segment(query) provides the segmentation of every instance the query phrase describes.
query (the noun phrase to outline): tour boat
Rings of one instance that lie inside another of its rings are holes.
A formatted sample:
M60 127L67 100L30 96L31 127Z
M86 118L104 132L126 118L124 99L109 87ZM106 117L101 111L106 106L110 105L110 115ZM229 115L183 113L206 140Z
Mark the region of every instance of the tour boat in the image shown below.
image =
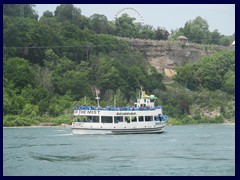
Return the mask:
M162 106L154 106L157 97L153 95L148 95L143 91L141 89L141 94L134 106L130 107L114 107L108 106L104 108L99 106L99 98L97 93L98 107L88 106L75 106L73 115L74 117L74 121L72 124L72 130L73 134L132 134L155 133L162 133L166 124L168 117L162 113Z

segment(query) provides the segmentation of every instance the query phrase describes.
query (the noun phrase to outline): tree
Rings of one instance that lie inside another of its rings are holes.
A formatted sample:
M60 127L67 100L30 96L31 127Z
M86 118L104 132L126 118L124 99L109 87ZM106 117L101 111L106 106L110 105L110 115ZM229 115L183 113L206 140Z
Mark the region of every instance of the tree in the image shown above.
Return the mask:
M4 115L11 114L16 114L21 113L21 108L22 108L24 103L23 102L23 98L18 98L18 96L16 94L15 86L12 81L8 80L7 78L3 77L3 111L4 109L3 113Z
M39 111L39 107L36 105L26 104L23 109L22 114L22 115L26 116L35 117L37 114L38 116Z
M115 28L115 33L117 36L128 37L135 37L137 33L136 31L136 27L134 23L134 22L136 19L137 18L132 18L127 15L129 14L123 14L122 16L116 19L115 23L116 29Z
M50 69L50 70L54 70L58 64L59 62L60 57L54 53L55 52L51 49L47 49L46 51L45 49L44 56L44 66Z
M4 30L3 38L4 46L10 49L10 48L15 49L15 47L19 47L16 49L16 53L15 55L29 60L29 62L43 64L44 48L41 47L44 47L58 44L60 40L58 36L53 31L50 27L37 21L28 18L10 17L5 16L4 19L4 27L3 32Z
M147 78L148 86L150 91L153 91L155 89L160 89L165 90L166 88L162 81L163 79L163 75L160 73L156 71L158 70L154 67L151 67L150 69L150 73Z
M78 16L82 15L81 14L81 9L75 7L71 4L62 4L59 6L57 6L55 11L54 12L55 17L56 15L57 20L62 22L67 21L71 21Z
M92 30L98 34L103 33L107 33L108 31L108 21L106 16L105 15L95 14L91 16L90 17L90 26Z
M116 27L114 22L112 21L108 21L108 34L110 34L114 35L116 30Z
M53 17L53 13L48 10L43 13L43 17L49 17L49 18Z
M39 108L39 113L42 115L48 111L48 108L50 103L51 97L48 91L45 87L39 87L32 89L31 94L33 98L31 100L30 104L37 105Z
M146 87L147 85L147 80L145 75L143 71L145 71L140 67L136 66L132 66L128 68L128 69L129 74L128 72L127 82L129 83L129 88L133 91L137 90L135 89L140 89L141 85L142 86Z
M54 12L54 16L56 17L57 21L65 23L66 22L70 22L76 25L82 29L84 29L86 27L90 28L89 27L89 19L82 15L81 14L81 9L79 8L74 7L74 5L70 4L62 4L59 6L57 6L55 11Z
M164 28L162 28L158 27L157 30L154 31L154 39L157 40L167 40L169 36L169 32Z
M85 72L70 70L72 71L68 71L62 76L64 77L59 77L57 78L55 83L58 90L61 95L68 94L72 96L74 100L78 100L86 95L87 95L91 94L91 90L87 79L88 79L87 73Z
M231 83L234 81L235 76L233 76L232 71L234 71L235 65L235 56L233 51L226 51L222 52L219 52L210 56L206 56L201 58L193 64L191 65L187 65L179 67L176 68L177 74L174 79L186 87L190 89L195 90L201 88L201 87L206 88L212 91L219 89L223 89L230 92L230 93L234 92L232 90L235 85L235 84ZM228 81L229 79L229 83L228 85ZM227 86L229 86L229 90L228 88Z
M230 70L226 73L225 74L223 80L223 90L230 94L236 95L235 94L235 72L232 70Z
M29 84L32 84L33 82L33 75L30 69L30 65L28 61L25 59L17 57L13 57L15 58L10 58L4 61L4 77L10 81L12 81L17 89L21 90L24 87Z
M219 45L220 44L221 36L219 32L217 31L219 30L214 30L214 31L210 33L210 37L209 44L214 44Z
M185 23L185 25L183 29L181 29L182 31L184 36L186 36L189 40L189 41L197 43L207 43L209 38L209 26L207 22L207 20L203 19L203 18L199 16L192 20L191 20Z
M229 46L232 42L232 41L231 37L222 35L222 36L220 40L220 44L223 46Z
M195 72L194 69L196 68L191 65L186 65L184 66L178 66L176 69L177 74L174 78L177 82L181 83L184 87L195 90L197 87L197 81L196 83L194 72Z
M23 17L27 18L25 17L31 18L36 20L38 19L38 15L36 11L32 8L36 5L30 4L4 4L3 7L3 14L7 16L18 17Z
M52 64L54 63L50 62L52 66L47 66L48 64L45 66L40 66L37 64L35 64L31 66L31 70L32 74L34 74L33 78L34 82L33 84L33 88L37 88L42 87L46 89L48 93L46 94L50 96L54 95L53 75L54 70L50 68L58 66L56 65L58 64Z
M140 24L140 32L138 38L147 39L153 39L154 37L153 27L149 25L147 25L141 26Z

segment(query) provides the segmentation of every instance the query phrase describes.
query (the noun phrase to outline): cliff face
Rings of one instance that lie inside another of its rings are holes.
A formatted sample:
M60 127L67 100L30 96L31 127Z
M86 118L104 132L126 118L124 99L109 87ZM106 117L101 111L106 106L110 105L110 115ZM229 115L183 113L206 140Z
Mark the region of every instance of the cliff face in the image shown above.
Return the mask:
M159 71L170 77L171 76L175 74L174 70L177 66L181 66L186 64L195 62L196 60L205 55L208 55L218 51L230 49L231 48L232 49L233 47L226 47L210 45L203 45L191 43L186 43L178 41L164 41L144 40L138 39L122 38L118 38L127 41L128 43L132 48L132 50L138 50L144 54L150 64L156 67L158 71Z

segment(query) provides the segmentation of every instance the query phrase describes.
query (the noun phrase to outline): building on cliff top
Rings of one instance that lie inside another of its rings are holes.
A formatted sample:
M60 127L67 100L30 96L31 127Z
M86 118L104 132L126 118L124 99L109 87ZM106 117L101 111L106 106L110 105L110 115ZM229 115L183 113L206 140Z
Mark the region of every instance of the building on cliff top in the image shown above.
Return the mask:
M177 37L177 40L183 42L187 42L188 40L188 38L184 36L181 36Z

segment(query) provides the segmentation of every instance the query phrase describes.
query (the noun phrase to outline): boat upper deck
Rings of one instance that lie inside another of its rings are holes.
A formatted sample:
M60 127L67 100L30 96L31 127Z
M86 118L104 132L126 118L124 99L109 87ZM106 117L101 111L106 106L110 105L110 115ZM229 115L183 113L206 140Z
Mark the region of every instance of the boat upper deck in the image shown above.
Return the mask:
M118 107L106 106L105 108L101 107L89 106L80 105L82 106L75 106L74 105L73 110L99 110L114 111L145 111L149 110L149 111L158 109L162 109L162 106L148 107L128 107L130 106L122 107Z

